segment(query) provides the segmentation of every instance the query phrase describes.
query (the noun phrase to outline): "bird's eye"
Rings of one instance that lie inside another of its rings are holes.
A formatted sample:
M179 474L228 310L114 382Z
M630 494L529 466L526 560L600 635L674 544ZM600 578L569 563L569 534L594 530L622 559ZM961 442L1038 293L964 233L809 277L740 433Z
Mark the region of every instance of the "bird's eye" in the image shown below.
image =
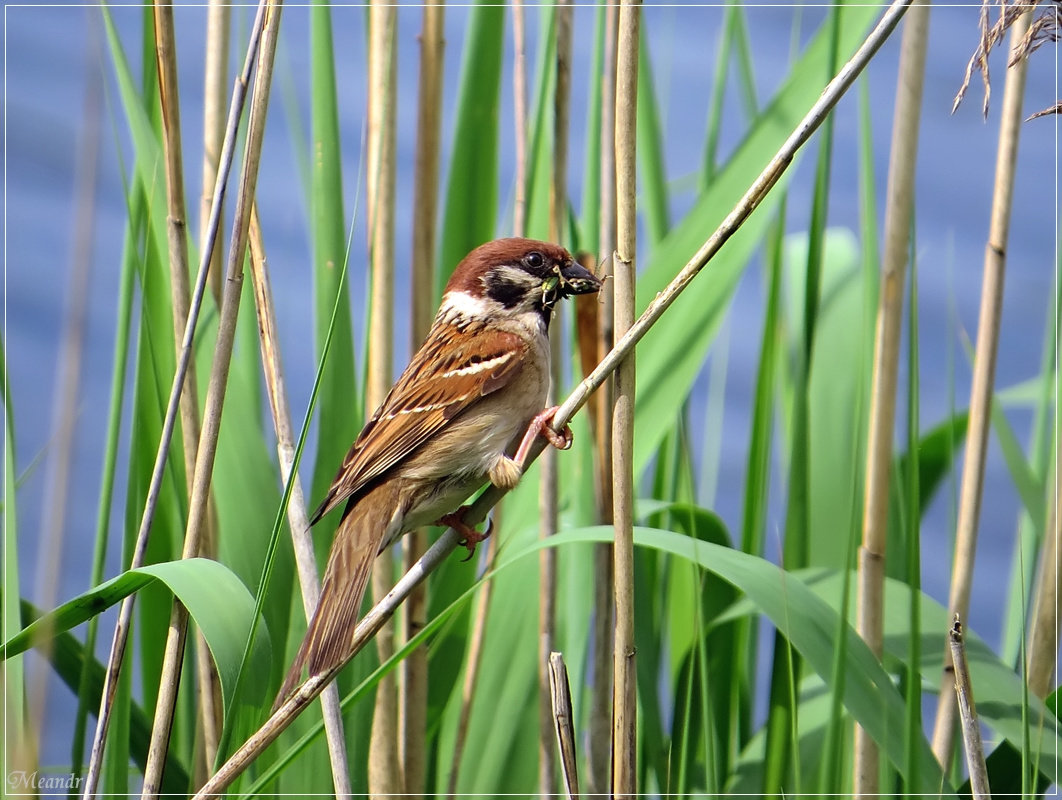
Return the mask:
M531 268L536 269L541 268L545 262L544 256L539 251L530 251L524 258L525 265Z

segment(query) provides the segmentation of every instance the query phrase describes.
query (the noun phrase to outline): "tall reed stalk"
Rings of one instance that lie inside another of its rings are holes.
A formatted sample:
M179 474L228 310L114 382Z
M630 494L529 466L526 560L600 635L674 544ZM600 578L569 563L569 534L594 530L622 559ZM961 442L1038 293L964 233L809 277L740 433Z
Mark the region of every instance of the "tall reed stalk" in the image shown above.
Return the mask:
M597 235L597 256L601 259L603 300L598 313L599 345L595 366L614 345L614 283L605 279L613 274L613 254L616 248L616 190L615 132L618 5L610 4L604 8L601 74L599 195L597 205L601 210ZM587 775L587 792L601 794L610 790L612 669L611 665L613 622L613 544L601 543L594 546L594 577L592 650L590 654L592 691L588 723L587 759L589 763ZM614 382L610 376L602 386L594 401L597 423L595 430L595 475L597 515L599 524L611 524L613 516L612 439L612 408L614 401Z
M867 452L862 544L859 551L857 630L879 659L883 650L885 556L900 341L904 292L914 199L919 127L928 37L929 5L913 6L905 21L897 83L885 219L885 240L877 317ZM877 745L862 727L854 728L854 794L859 798L879 793L879 761Z
M549 214L549 239L563 244L568 204L566 186L567 177L572 31L572 5L566 0L561 0L553 13L555 49L555 86L553 112L553 143ZM557 551L553 548L544 548L539 555L540 582L539 597L538 675L539 679L539 794L544 798L554 794L557 765L553 727L554 719L549 658L555 647L556 629ZM543 455L540 475L539 532L541 538L546 539L556 534L558 529L558 452L550 447ZM554 321L554 331L550 338L551 356L551 380L546 402L547 407L554 405L561 377L560 319Z
M200 197L199 240L200 252L211 252L209 283L216 305L221 305L222 253L223 229L219 228L214 234L213 242L207 240L213 188L216 180L225 132L225 107L229 78L229 40L231 24L231 6L221 0L209 0L207 16L204 75L202 192Z
M615 394L612 412L613 434L612 474L613 478L614 577L615 628L613 643L613 677L612 794L615 798L633 797L637 787L636 741L637 679L635 659L634 626L635 607L634 586L633 520L634 481L632 455L634 439L635 361L633 351L619 364L615 373ZM621 337L629 332L634 322L636 227L636 147L640 2L621 4L618 23L615 133L617 246L614 260L614 336Z
M175 347L186 325L190 298L188 274L187 230L180 118L180 98L177 76L176 43L172 4L161 3L154 6L156 59L162 120L163 147L166 163L167 203L167 228ZM199 636L196 649L196 674L200 689L198 693L203 758L199 771L203 774L215 761L222 720L220 683L204 640ZM201 427L195 366L190 367L181 401L181 424L187 491L190 496ZM216 516L209 498L201 553L205 555L216 555ZM213 260L220 261L220 248Z
M395 79L397 60L395 44L396 7L374 2L369 8L369 85L367 181L367 200L371 255L371 289L366 412L367 417L382 403L392 383L394 268L394 224L396 161L395 153L396 95ZM399 730L396 680L393 673L384 677L377 686L369 755L369 791L375 796L389 796L403 792L402 770L398 759ZM389 547L379 555L373 566L373 597L377 602L386 595L393 582L394 565L393 550ZM387 662L394 653L394 625L388 621L375 638L380 662Z
M1012 209L1015 173L1028 61L1020 60L1007 71L1002 107L991 216L985 254L981 301L970 397L968 421L948 606L950 614L968 622L981 505L983 500L984 478L1003 297L1007 247ZM957 706L953 693L943 690L939 694L933 734L933 750L938 760L947 767L953 753ZM1030 23L1031 15L1027 10L1011 27L1011 49L1019 44ZM951 678L946 669L941 685L946 687ZM949 664L950 650L945 655L945 665Z
M514 115L514 149L515 153L514 176L514 202L513 235L519 237L526 236L527 196L527 175L528 159L527 152L528 112L525 10L522 0L513 0L512 9L513 31L513 93Z
M444 9L442 5L424 5L422 21L417 118L416 166L414 180L413 236L411 278L411 350L416 351L426 335L433 319L436 245L436 233L444 47L443 31ZM400 721L399 755L404 771L404 789L409 794L418 796L424 791L428 747L426 724L428 697L428 656L426 648L417 648L401 664L399 703ZM406 605L403 640L408 643L427 623L427 590L422 584L413 591ZM403 543L403 570L407 570L422 557L428 546L427 531L419 530L408 534Z
M297 439L292 423L283 374L275 312L261 227L256 206L252 210L249 232L250 262L262 360L268 397L276 435L281 482L292 486L287 512L289 526L292 533L296 567L302 597L303 611L307 622L311 619L320 597L320 585L304 496L298 472L292 477ZM352 793L338 688L334 682L323 690L321 697L322 710L335 790L337 798Z

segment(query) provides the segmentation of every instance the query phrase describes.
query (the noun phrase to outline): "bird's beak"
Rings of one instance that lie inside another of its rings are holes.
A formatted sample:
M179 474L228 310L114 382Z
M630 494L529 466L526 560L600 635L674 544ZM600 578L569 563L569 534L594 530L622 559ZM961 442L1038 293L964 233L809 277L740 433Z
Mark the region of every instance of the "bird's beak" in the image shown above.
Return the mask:
M600 290L603 283L588 270L576 262L572 261L565 265L560 271L560 284L559 289L562 296L594 293Z

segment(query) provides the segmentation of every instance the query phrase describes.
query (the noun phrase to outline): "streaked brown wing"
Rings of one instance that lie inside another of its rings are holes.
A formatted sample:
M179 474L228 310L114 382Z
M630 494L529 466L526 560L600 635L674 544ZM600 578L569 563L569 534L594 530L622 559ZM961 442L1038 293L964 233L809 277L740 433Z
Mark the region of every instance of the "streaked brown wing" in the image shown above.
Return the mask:
M410 455L455 417L481 398L503 388L519 373L527 348L526 342L517 335L475 324L459 329L448 323L433 325L427 339L351 447L326 497L310 519L312 524L345 500L360 493L369 484Z

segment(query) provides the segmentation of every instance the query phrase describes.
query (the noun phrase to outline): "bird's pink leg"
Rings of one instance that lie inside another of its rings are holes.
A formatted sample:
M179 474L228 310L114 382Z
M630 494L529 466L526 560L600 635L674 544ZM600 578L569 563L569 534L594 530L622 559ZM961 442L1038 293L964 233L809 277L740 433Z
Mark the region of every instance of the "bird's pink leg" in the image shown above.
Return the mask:
M487 530L481 534L475 527L465 521L464 517L470 506L464 505L458 509L439 518L436 524L451 527L464 537L460 543L468 549L468 556L465 561L470 560L475 551L476 545L491 535L493 527L493 519L488 524Z
M550 444L559 449L564 450L568 449L572 446L573 437L570 427L566 424L560 434L554 431L550 424L554 418L560 406L554 406L544 410L533 418L521 442L514 459L522 468L529 450L536 437L540 435L547 439Z

